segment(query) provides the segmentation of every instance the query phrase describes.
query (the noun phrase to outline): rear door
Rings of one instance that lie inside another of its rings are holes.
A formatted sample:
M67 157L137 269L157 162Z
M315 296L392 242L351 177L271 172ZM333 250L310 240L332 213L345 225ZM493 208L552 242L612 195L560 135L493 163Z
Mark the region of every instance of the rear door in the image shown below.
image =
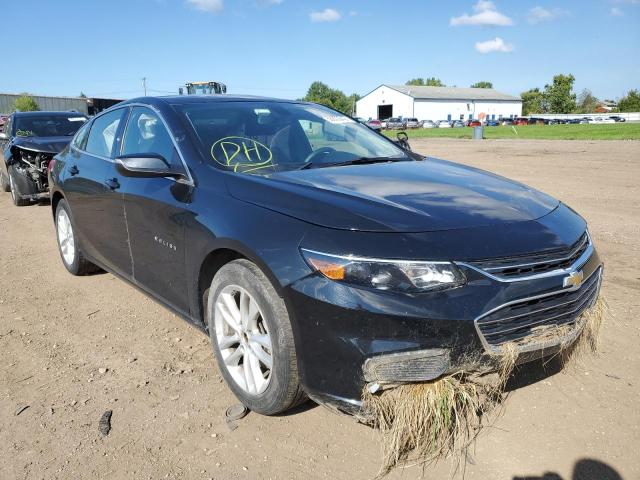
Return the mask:
M133 261L133 275L135 280L142 287L164 300L176 309L186 313L188 310L187 285L185 273L184 224L190 213L189 209L192 191L192 182L178 181L172 178L150 178L128 177L121 187L124 197L124 203ZM134 106L131 111L121 146L121 155L154 154L161 156L175 169L184 171L185 175L189 175L183 163L169 131L157 112L145 106Z
M72 213L76 233L84 252L105 266L126 277L131 277L132 270L131 259L124 217L122 194L118 192L118 183L113 181L114 155L118 148L127 108L119 108L94 118L85 140L82 132L75 138L81 143L72 145L69 155L65 157L65 178L63 188Z

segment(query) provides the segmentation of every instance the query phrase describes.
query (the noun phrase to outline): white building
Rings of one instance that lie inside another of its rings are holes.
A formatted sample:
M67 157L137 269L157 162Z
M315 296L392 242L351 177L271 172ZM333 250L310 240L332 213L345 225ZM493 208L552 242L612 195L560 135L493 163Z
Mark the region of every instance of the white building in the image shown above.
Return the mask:
M521 98L505 94L492 89L472 88L384 85L384 84L362 97L356 104L356 116L368 119L386 119L391 117L416 118L420 120L431 120L488 119L511 118L521 116L522 112L522 102Z

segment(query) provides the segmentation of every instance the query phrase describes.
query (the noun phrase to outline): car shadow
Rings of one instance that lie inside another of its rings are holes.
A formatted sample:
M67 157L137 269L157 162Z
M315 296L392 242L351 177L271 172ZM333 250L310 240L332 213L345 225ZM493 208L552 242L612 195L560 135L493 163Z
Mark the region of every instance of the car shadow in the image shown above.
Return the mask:
M614 468L603 462L594 459L584 458L576 462L571 477L566 479L557 473L553 472L546 472L541 475L526 475L522 476L518 475L514 476L512 480L623 480L623 478Z
M515 367L505 386L505 391L510 392L530 385L551 377L561 372L563 368L563 362L559 355L549 358L541 359L526 363Z
M275 416L280 417L284 417L293 416L304 413L313 409L320 406L312 400L308 399L308 400L301 404L293 408L281 413Z

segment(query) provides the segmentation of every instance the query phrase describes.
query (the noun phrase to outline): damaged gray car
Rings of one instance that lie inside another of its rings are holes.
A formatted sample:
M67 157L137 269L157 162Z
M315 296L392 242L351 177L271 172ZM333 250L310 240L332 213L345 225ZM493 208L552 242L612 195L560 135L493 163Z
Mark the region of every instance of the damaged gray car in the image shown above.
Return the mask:
M48 168L53 157L67 146L75 133L88 120L86 115L75 112L39 112L16 112L9 116L4 129L0 134L0 189L5 192L11 192L12 201L17 206L25 206L34 201L49 198L48 179Z

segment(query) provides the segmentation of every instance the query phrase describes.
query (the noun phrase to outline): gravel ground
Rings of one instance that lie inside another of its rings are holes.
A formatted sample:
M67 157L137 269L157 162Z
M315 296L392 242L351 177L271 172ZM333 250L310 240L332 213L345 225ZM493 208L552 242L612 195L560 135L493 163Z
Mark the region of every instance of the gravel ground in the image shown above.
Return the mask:
M207 337L109 273L77 278L67 274L58 256L49 205L14 208L8 194L0 194L0 425L0 479L224 479L235 478L356 479L374 477L381 453L375 432L309 402L288 415L270 418L250 413L232 432L224 422L224 410L235 402L216 369ZM467 466L465 479L630 480L640 479L640 347L640 271L640 142L524 141L466 141L426 139L412 141L416 151L490 170L535 186L567 202L586 217L607 271L603 288L616 318L604 327L601 355L574 372L548 373L535 381L523 378L508 399L503 414L483 433ZM424 471L424 479L446 479L452 466L447 460ZM393 472L388 479L419 478L423 473L419 466ZM110 435L102 438L97 427L106 410L113 410Z

